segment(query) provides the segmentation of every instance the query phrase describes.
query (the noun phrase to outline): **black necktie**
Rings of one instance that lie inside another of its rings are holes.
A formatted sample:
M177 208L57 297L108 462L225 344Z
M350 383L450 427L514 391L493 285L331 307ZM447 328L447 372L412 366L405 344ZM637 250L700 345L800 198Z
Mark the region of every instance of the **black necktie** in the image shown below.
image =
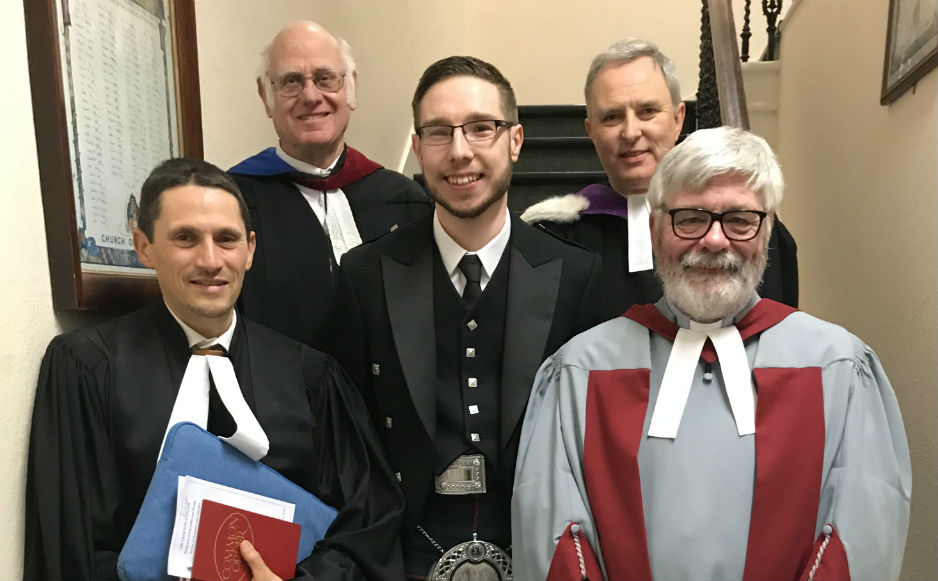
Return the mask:
M209 432L222 437L230 437L236 431L237 426L220 397L218 393L214 382L210 373L209 378L209 410L206 428ZM204 348L192 347L191 352L195 355L206 355L227 356L227 351L222 345L214 344Z
M482 290L480 282L481 278L482 265L481 261L477 255L466 254L460 261L458 266L465 276L466 280L466 284L462 296L464 303L469 307L473 306L482 294Z

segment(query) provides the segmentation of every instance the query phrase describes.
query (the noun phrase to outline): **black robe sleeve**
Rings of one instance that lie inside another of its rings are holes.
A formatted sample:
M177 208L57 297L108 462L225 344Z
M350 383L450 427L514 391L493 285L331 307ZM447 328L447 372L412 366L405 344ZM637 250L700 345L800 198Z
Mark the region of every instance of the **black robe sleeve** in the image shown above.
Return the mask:
M316 459L312 472L312 490L321 500L340 509L339 513L323 539L316 546L312 555L298 565L297 578L329 579L402 579L404 575L399 537L404 499L386 460L362 399L348 377L335 360L314 351L304 349L304 366L312 416L317 419L313 448Z
M43 359L36 393L29 448L26 490L24 579L116 579L116 561L123 539L112 524L120 500L120 484L105 422L105 409L109 376L109 362L106 354L85 335L75 333L53 339Z
M54 339L43 359L33 415L26 487L25 579L117 579L116 561L144 495L149 476L140 471L151 461L139 461L141 448L158 447L165 422L154 401L153 385L141 378L119 397L113 387L141 370L118 369L117 357L106 345L127 343L123 335L106 342L94 331L81 331ZM269 435L280 434L279 445L271 449L267 459L340 513L325 536L315 547L313 554L298 565L296 575L304 579L394 579L403 577L398 535L404 500L378 445L377 438L359 395L335 360L297 344L299 360L284 356L284 375L265 367L265 377L279 387L264 392L276 401L265 427ZM134 413L122 426L112 425L119 400ZM292 344L277 336L277 353L289 353ZM295 417L307 418L306 429L295 430ZM297 414L286 413L282 406L293 408ZM127 325L138 335L140 326Z

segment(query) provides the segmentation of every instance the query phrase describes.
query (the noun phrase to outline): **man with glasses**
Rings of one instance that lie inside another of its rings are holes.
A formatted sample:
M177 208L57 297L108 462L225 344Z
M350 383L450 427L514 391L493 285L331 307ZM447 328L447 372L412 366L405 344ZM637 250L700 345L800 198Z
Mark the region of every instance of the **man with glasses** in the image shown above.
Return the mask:
M585 126L609 181L591 185L576 193L548 199L527 209L521 217L530 223L538 223L553 233L582 245L600 254L603 261L603 285L609 300L608 317L619 316L634 304L652 302L661 297L660 283L654 275L646 198L649 181L660 159L679 139L685 115L677 73L671 60L652 43L639 39L625 39L615 43L594 58L588 73L585 88L587 115ZM777 219L771 235L768 264L759 292L763 296L797 307L798 295L796 244L786 228Z
M846 330L756 294L783 189L782 173L766 141L739 128L699 130L663 156L648 190L656 267L665 295L658 303L642 305L571 340L539 369L521 436L512 510L516 578L526 579L897 579L908 527L911 474L907 442L895 395L874 351Z
M229 169L247 199L258 236L253 270L248 273L239 303L241 310L254 319L309 345L322 346L327 318L334 304L334 278L338 263L347 250L411 222L430 212L430 201L417 183L382 167L344 143L351 112L356 108L357 74L349 45L315 23L303 21L285 27L264 51L256 87L279 138L279 143Z
M402 536L406 574L414 578L503 579L510 570L509 500L521 420L533 378L541 362L566 340L597 322L599 260L596 254L568 245L509 216L506 195L523 140L513 88L492 64L470 57L450 57L430 65L419 81L413 101L414 126L413 147L436 205L434 214L377 241L352 250L342 262L334 352L362 391L407 501Z

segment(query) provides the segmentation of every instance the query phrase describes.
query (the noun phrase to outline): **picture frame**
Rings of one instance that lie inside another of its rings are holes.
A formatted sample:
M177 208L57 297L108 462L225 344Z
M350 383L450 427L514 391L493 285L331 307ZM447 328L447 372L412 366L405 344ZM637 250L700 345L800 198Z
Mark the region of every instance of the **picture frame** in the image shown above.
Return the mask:
M184 156L202 158L203 154L194 0L24 0L28 60L53 303L55 309L95 310L116 313L130 311L154 300L160 295L155 273L140 263L132 244L140 186L153 167L165 158Z
M887 105L893 102L910 88L927 73L938 65L938 0L890 0L880 104Z

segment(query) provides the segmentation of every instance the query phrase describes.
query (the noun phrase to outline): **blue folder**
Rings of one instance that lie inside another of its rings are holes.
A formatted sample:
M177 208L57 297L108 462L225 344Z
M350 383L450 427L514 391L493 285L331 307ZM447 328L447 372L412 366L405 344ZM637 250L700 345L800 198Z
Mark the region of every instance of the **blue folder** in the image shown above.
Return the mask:
M297 562L309 556L335 518L337 511L266 465L252 460L237 450L193 423L183 422L172 427L167 434L164 447L137 518L118 559L118 575L126 581L163 580L173 579L167 574L168 555L175 516L178 476L190 476L292 503L296 505L294 521L302 526Z

